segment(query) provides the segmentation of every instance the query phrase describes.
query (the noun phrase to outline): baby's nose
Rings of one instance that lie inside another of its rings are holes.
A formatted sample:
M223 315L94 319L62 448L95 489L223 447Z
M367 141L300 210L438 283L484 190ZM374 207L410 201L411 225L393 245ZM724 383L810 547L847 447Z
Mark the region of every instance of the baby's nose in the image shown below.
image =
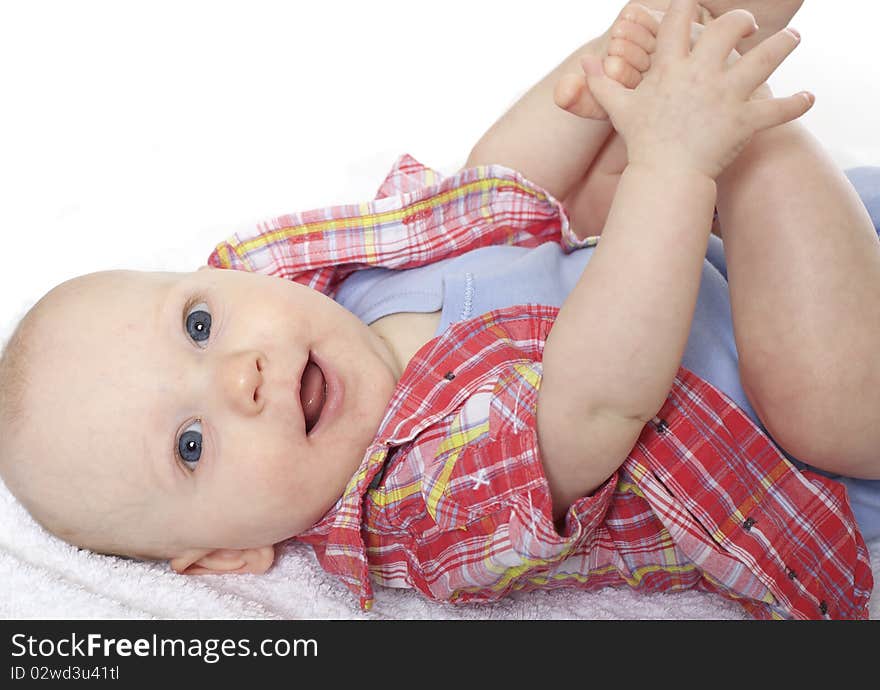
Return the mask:
M244 351L228 355L223 363L220 375L224 398L234 409L246 414L254 414L259 412L264 404L260 389L263 383L263 368L265 360L261 354L255 351Z

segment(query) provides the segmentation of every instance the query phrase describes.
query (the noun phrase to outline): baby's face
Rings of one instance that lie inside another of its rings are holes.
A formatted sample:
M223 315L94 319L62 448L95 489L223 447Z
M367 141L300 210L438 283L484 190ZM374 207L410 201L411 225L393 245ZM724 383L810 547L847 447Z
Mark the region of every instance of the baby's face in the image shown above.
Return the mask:
M310 527L333 505L359 464L378 427L400 374L386 343L343 307L315 290L278 278L230 270L204 269L190 274L113 272L89 275L50 308L51 337L40 348L33 401L48 429L78 473L91 473L97 483L112 481L114 495L148 505L148 518L128 526L139 540L174 543L176 549L257 547L277 543ZM311 360L303 396L314 398L305 415L300 389L304 371ZM327 396L312 428L322 397L322 376Z

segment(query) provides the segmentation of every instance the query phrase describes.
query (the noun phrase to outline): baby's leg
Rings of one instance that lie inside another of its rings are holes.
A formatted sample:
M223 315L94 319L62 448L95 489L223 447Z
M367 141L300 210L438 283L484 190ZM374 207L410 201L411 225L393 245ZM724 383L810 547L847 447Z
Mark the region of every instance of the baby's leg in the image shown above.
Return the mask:
M728 269L734 327L743 387L769 432L788 452L815 467L855 477L880 479L880 268L880 242L868 212L842 171L801 124L794 122L759 133L718 180L718 207Z
M564 200L581 179L613 130L604 112L589 92L581 68L581 60L586 56L608 59L609 30L567 56L560 64L530 89L482 135L469 154L465 167L496 163L515 169L559 199ZM569 108L555 105L561 100L573 109L571 113L563 112ZM581 117L572 117L573 112Z
M622 173L628 162L626 146L622 137L614 132L608 139L583 178L562 202L568 214L573 231L581 239L602 234Z
M869 214L848 180L821 146L799 122L794 122L761 132L719 178L717 207L726 256L735 337L740 361L740 376L746 393L770 433L790 454L815 467L854 477L880 479L880 356L880 242ZM803 0L705 0L701 3L714 15L740 6L753 12L761 28L751 44L737 46L745 50L787 24ZM766 85L756 92L756 97L773 97Z
M628 162L625 141L614 131L591 163L583 177L562 201L570 218L572 230L581 238L602 233L622 173ZM607 55L602 63L607 74L629 88L635 88L651 64L651 55L655 49L659 18L646 7L630 2L621 12L608 32ZM584 74L566 74L555 89L554 99L561 108L585 118L607 118L607 114L590 94Z

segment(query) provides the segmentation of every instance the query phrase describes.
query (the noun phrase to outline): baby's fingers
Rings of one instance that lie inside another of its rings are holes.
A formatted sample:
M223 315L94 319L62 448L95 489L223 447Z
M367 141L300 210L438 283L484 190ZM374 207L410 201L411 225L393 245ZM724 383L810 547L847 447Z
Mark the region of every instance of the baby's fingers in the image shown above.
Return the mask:
M690 53L690 36L692 19L696 16L697 8L696 0L671 0L670 5L660 24L658 29L656 55L656 62L665 63L677 59L686 58Z
M802 92L789 97L754 100L746 104L748 111L748 119L756 132L792 121L802 116L813 106L815 99L813 95L806 92Z
M747 96L768 79L800 43L800 35L792 29L785 29L769 37L745 54L730 70L730 75L733 80L732 86L743 96Z
M754 33L758 28L753 15L746 10L738 9L727 12L711 22L698 38L694 47L693 53L697 59L711 65L720 65L725 63L731 52L740 41Z

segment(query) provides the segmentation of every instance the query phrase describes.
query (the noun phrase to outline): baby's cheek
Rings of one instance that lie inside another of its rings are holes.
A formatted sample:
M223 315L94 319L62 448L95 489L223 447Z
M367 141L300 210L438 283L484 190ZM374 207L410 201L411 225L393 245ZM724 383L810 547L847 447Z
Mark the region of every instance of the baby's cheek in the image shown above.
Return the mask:
M276 493L284 491L295 483L297 475L295 471L295 452L291 450L280 447L276 444L269 443L254 449L251 474L255 483L260 485L266 493Z
M223 477L224 483L240 486L242 493L270 494L277 484L285 481L285 467L292 466L291 458L292 434L284 432L284 426L277 423L267 424L268 420L255 417L246 424L231 424L221 430L223 442L216 469Z

